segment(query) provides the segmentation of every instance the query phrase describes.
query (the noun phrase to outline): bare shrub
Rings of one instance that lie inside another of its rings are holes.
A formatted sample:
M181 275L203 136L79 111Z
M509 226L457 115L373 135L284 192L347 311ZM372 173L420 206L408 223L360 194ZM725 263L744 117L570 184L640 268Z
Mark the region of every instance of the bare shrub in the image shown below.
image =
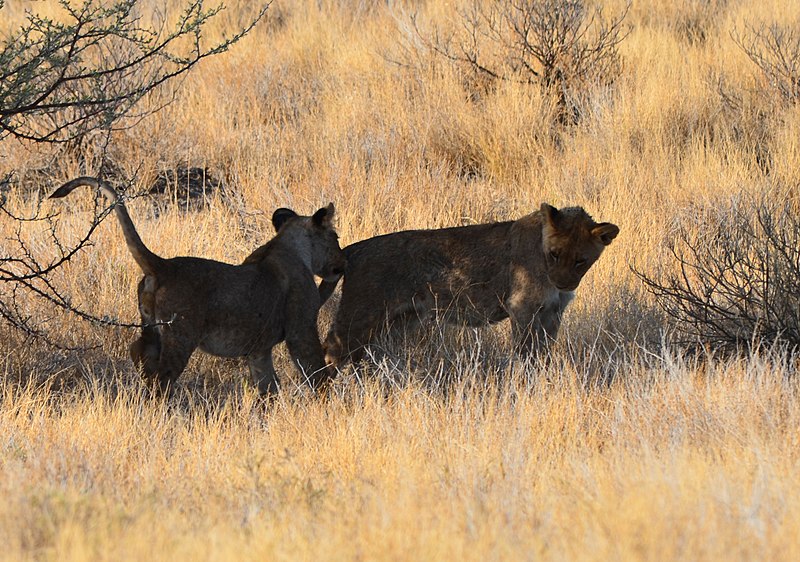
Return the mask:
M222 19L223 5L207 8L204 0L189 0L179 3L177 18L173 24L160 12L150 25L142 16L143 0L86 0L81 3L57 0L59 18L52 19L33 7L25 12L24 22L0 38L0 141L13 139L29 146L45 143L62 144L76 152L82 142L96 132L100 138L101 164L97 167L108 177L109 163L104 159L111 132L129 127L168 104L174 97L183 77L203 60L224 52L250 32L265 15L271 0L255 6L251 16L229 36L213 42L205 38L211 24ZM91 235L110 210L96 206L94 217L84 235L71 244L59 238L54 214L42 216L37 205L34 216L24 215L6 205L13 173L0 180L0 216L16 225L0 257L0 320L28 335L56 343L48 337L48 324L53 318L38 318L32 311L31 300L42 300L56 312L67 312L92 323L131 326L112 319L97 318L80 309L58 282L57 274L89 244ZM49 259L40 256L24 232L38 228L47 231L58 252ZM5 4L0 0L0 14Z
M743 33L733 32L733 40L761 70L770 85L785 102L796 103L800 97L800 27L796 24L791 25L774 23L772 24L748 25Z
M682 343L691 347L699 346L726 353L748 350L765 345L785 345L794 350L800 346L800 219L797 212L797 202L789 198L779 200L766 194L758 197L742 195L730 203L711 206L695 207L678 223L668 251L678 262L677 271L657 277L633 269L663 310L674 322L674 329L684 337Z
M605 19L601 7L590 8L584 0L499 0L488 2L473 0L467 7L458 10L457 30L445 33L437 29L427 32L420 29L416 16L412 16L413 27L417 34L431 50L472 73L471 83L483 85L499 80L509 80L539 85L556 95L562 111L560 115L562 120L577 122L581 99L589 86L613 84L621 70L621 60L617 48L629 32L623 22L628 12L630 4L618 15Z

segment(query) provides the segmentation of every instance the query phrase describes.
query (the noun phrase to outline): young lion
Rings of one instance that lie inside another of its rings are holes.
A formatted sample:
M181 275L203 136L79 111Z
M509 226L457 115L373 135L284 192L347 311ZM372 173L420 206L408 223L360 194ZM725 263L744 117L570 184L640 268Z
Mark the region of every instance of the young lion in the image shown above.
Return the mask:
M303 217L288 209L277 209L271 218L278 235L257 250L241 266L195 257L162 258L150 251L141 240L119 195L104 181L89 177L80 177L62 185L50 198L64 197L82 184L98 189L112 201L129 250L145 275L138 287L139 308L144 326L141 337L131 345L131 355L149 383L157 382L162 391L168 390L184 369L195 348L222 357L247 357L251 374L262 395L277 392L278 383L272 360L272 347L285 339L291 356L313 387L317 388L331 376L325 363L317 329L317 319L320 302L313 275L338 280L344 269L345 260L332 224L334 213L333 203L319 210L311 217Z
M556 337L564 311L584 275L619 232L619 228L611 223L596 223L581 207L558 209L543 203L540 210L515 221L431 230L404 231L371 238L345 247L347 262L340 306L325 342L326 359L336 366L349 357L356 360L363 356L364 348L388 325L403 318L422 319L436 313L445 320L475 326L510 318L516 350L525 355L536 354ZM325 280L320 286L320 297L324 303L335 288L337 280Z

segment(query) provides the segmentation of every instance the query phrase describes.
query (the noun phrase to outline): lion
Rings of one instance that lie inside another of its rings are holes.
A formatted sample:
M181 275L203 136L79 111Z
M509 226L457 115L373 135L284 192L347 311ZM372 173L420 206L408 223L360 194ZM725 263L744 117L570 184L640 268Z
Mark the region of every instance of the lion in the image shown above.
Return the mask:
M341 278L346 260L333 227L334 207L332 203L306 218L285 207L276 210L271 218L277 234L238 266L198 257L162 258L148 249L142 241L120 196L105 181L91 177L80 177L63 184L49 197L62 198L83 184L98 189L112 202L128 248L144 275L138 287L138 304L143 326L141 336L130 347L131 356L147 382L164 393L171 389L196 349L221 357L246 357L253 380L262 395L276 394L279 389L272 358L272 348L284 339L294 361L314 389L320 388L333 374L326 365L317 327L320 301L314 275L330 280Z
M608 222L596 223L582 207L559 208L543 203L538 211L513 221L429 230L416 230L391 233L352 244L344 249L347 263L339 308L325 341L326 361L338 367L347 359L360 360L367 346L380 334L399 321L422 320L435 315L447 322L479 326L510 319L515 351L522 356L536 356L556 338L564 312L581 280L603 251L618 236L619 228ZM325 279L319 287L321 302L328 300L339 279Z

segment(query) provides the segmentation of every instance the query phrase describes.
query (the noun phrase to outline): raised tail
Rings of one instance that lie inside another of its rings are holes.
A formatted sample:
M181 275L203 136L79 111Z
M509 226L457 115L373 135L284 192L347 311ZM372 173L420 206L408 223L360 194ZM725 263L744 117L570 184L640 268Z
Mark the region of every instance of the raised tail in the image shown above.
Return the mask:
M123 201L115 190L104 181L97 178L84 176L72 180L64 184L53 193L49 198L61 198L70 194L75 188L84 185L100 190L107 198L113 202L115 212L123 231L127 246L133 257L142 270L147 275L156 275L159 268L164 260L146 247L140 237L128 213Z

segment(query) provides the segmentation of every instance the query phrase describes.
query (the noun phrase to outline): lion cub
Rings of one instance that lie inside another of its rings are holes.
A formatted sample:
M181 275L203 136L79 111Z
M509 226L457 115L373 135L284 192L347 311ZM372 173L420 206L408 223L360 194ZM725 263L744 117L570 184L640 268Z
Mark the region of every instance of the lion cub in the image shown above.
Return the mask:
M556 338L565 309L584 275L618 234L620 228L610 223L596 223L581 207L558 209L543 203L540 210L515 221L431 230L405 231L374 237L344 248L347 260L340 306L325 342L327 360L336 366L348 358L356 360L362 357L366 346L392 322L403 319L423 319L436 313L446 321L478 326L510 318L516 352L534 356ZM319 287L323 303L334 290L337 280L325 280Z
M292 357L310 384L316 389L332 375L326 367L317 329L317 319L320 302L314 276L337 280L344 271L345 259L332 224L334 213L333 203L320 209L310 217L300 216L290 209L277 209L272 218L277 235L238 266L196 257L162 258L150 251L141 240L119 194L104 181L89 177L79 177L62 186L49 197L61 198L83 184L98 189L112 201L129 250L145 275L138 287L139 308L143 324L142 336L131 345L131 355L149 383L156 382L161 390L169 389L184 369L195 348L222 357L246 357L254 380L262 394L278 392L278 382L272 359L272 347L285 339Z

